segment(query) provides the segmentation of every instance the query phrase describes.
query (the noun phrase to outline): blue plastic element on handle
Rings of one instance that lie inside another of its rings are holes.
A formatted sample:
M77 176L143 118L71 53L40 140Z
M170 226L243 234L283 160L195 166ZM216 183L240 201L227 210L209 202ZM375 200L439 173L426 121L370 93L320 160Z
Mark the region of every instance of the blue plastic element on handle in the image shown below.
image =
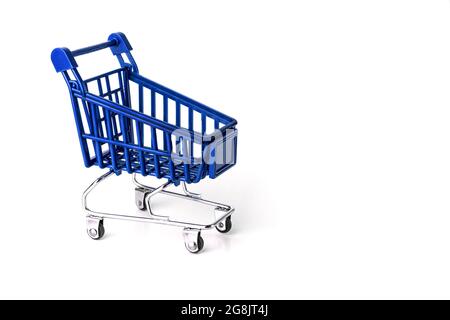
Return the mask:
M71 51L67 48L62 47L64 48L57 48L52 51L51 55L51 59L55 68L56 72L60 72L75 68L79 67L78 66L73 56Z
M123 33L119 32L115 33L112 33L108 38L109 41L116 41L117 45L111 47L111 50L114 55L118 55L123 53L127 53L132 50L132 49L131 45L126 37Z
M110 34L107 42L102 43L79 49L71 51L67 48L57 48L52 51L51 58L56 71L59 72L70 70L78 67L74 57L98 51L103 49L110 48L113 54L119 58L121 65L125 65L120 55L124 53L127 55L135 71L137 71L137 66L133 58L130 53L132 49L131 45L125 35L120 32Z

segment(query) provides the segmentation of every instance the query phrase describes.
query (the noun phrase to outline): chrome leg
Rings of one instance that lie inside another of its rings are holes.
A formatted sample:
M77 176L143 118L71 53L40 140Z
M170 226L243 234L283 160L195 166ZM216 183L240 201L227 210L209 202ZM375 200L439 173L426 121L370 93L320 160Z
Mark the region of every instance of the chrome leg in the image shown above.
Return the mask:
M167 216L157 215L152 212L151 207L151 203L150 201L153 196L161 192L166 188L172 184L171 180L159 186L158 188L154 189L148 193L146 194L144 199L149 215L156 219L169 220L169 217Z
M83 193L82 200L83 207L85 211L91 212L87 205L87 197L94 188L97 187L98 184L103 181L107 178L111 176L114 172L112 171L110 171L95 179ZM93 210L92 213L94 213Z
M187 189L187 185L186 182L182 181L181 183L182 187L182 189L185 195L190 196L188 197L196 198L200 199L201 198L201 194L199 194L191 192Z

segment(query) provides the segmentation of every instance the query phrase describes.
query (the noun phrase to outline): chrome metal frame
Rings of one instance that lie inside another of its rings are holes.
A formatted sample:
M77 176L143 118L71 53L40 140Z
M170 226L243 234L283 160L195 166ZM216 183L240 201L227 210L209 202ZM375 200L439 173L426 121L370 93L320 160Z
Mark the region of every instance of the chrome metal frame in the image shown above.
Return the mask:
M87 200L88 195L103 181L115 173L111 170L94 180L84 192L82 197L83 209L85 210L88 223L88 231L90 226L97 221L105 218L110 219L128 220L140 222L155 223L175 226L184 228L184 235L187 240L188 235L194 232L199 234L200 230L204 230L222 226L224 221L234 212L234 207L216 202L203 199L200 194L193 193L188 190L185 182L181 182L183 193L180 193L164 190L168 187L173 184L170 180L155 188L144 184L137 180L137 175L133 173L133 182L136 186L136 199L141 199L142 203L137 200L137 204L140 209L146 208L149 215L148 217L94 211L88 207ZM151 208L151 198L158 194L166 195L197 202L202 204L214 207L215 219L212 223L206 224L194 223L186 221L173 220L168 216L156 215Z

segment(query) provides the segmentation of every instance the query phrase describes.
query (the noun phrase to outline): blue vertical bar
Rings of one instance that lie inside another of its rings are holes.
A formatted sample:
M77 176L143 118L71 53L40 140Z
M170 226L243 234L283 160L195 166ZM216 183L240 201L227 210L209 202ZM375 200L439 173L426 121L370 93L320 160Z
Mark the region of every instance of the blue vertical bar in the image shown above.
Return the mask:
M227 144L226 132L223 137L223 142L220 147L222 148L221 153L222 151L222 163L225 164L226 164L226 160L227 152L226 148ZM217 145L216 147L216 154L217 152Z
M127 105L126 102L126 100L124 90L125 86L123 78L121 72L118 73L118 74L120 90L121 94L122 101L123 105Z
M143 123L137 121L136 125L138 144L141 147L143 147ZM139 152L141 174L145 176L147 174L146 169L144 153L141 149ZM144 105L143 89L142 85L139 85L139 112L143 113Z
M126 69L123 73L123 90L125 98L123 102L124 105L129 107L131 109L132 107L131 102L131 98L129 82L128 69ZM128 136L130 140L130 143L134 143L134 133L133 124L131 119L127 119L127 124L128 132L129 130ZM118 73L121 74L121 72Z
M101 83L101 78L97 79L97 84L99 92L99 95L102 96L103 94L103 89Z
M201 114L202 128L202 134L203 136L206 132L206 114L204 113Z
M98 126L98 120L97 113L95 109L95 105L93 103L89 103L93 125L94 135L95 137L99 137ZM101 168L105 167L104 166L102 155L101 144L97 141L93 141L95 154L96 155L97 165ZM86 103L83 99L83 104Z
M151 116L155 118L156 118L156 96L155 91L151 90Z
M106 129L108 138L111 142L114 141L114 136L112 128L110 111L107 109L103 109L104 116L106 124ZM113 170L117 171L116 150L116 149L113 143L109 143L109 152L110 150L111 163ZM101 78L97 79L97 84L99 92L99 95L102 96L103 94L103 89L101 83Z
M122 73L118 72L119 83L122 102L122 105L126 106L131 108L130 94L129 92L128 79L127 72L124 71L124 75L122 78ZM128 118L126 118L124 122L126 127L122 129L122 133L126 131L127 131L128 143L134 143L134 138L132 124L132 120Z
M93 122L93 125L96 126L98 131L100 135L100 137L104 137L102 125L102 123L99 115L99 111L97 110L93 111L93 109L91 109L91 112L95 112L98 119L98 122Z
M181 127L181 122L180 115L181 113L180 108L180 104L177 100L176 105L176 125L177 127Z
M163 120L164 122L168 122L168 98L169 97L165 96L163 98Z
M176 180L175 174L175 170L173 161L172 156L172 148L171 137L170 133L166 132L164 132L164 140L167 147L169 166L169 171L170 177L173 181Z
M102 118L100 114L100 108L98 107L99 108L95 108L96 115L98 120L97 121L99 136L103 138L105 137L105 135L103 131L103 126L102 124L104 120L104 117L102 121Z
M163 97L163 121L167 123L168 121L168 98L165 94ZM168 151L168 147L169 147L167 143L168 142L165 138L163 143L165 152L166 151Z
M179 128L181 128L181 124L180 113L181 115L180 108L180 104L177 100L176 102L176 126ZM182 153L180 152L181 148L180 144L181 138L182 137L178 136L177 135L176 146L177 151L176 149L177 154L178 154Z
M188 184L189 183L191 182L190 171L190 157L188 151L188 145L187 141L185 137L183 137L182 140L182 147L184 167L184 172L185 180Z
M143 89L144 89L142 85L140 83L139 85L139 104L138 108L139 106L139 111L140 113L144 113L144 102Z
M141 174L145 176L146 174L147 176L145 161L144 153L141 149L139 152L139 161L141 170ZM143 147L142 134L142 123L138 122L136 124L136 131L138 142L139 147Z
M118 133L117 126L115 116L116 115L112 112L108 112L110 119L112 119L112 131L113 139ZM99 91L99 95L102 96L104 93L101 81L101 78L99 78L98 80L97 78L97 83ZM109 91L107 87L107 92L106 92L109 99L110 100L112 101L112 96L110 92L110 82L105 80L107 84L108 87L109 85ZM115 154L115 149L114 152Z
M106 127L108 138L111 142L114 141L114 137L112 129L111 118L109 110L105 109L104 108L104 113L106 121ZM116 155L116 149L113 143L109 143L111 162L114 171L118 170L117 166Z
M203 113L201 115L201 125L202 137L202 141L203 139L204 134L205 136L206 130L206 115L207 114ZM203 159L204 147L203 142L202 144L202 151L201 149L202 154L201 156Z
M119 120L124 143L127 144L131 141L129 141L128 132L128 119L125 119L123 116L119 115ZM127 171L130 173L132 172L129 151L128 147L124 147L125 164L126 164ZM123 105L126 105L125 101L124 88L124 81L122 78L121 72L119 72L118 75L119 81L119 85L121 89L120 91ZM117 100L117 103L119 103L118 99L118 95L117 92L115 96ZM110 90L109 85L109 81L107 81L108 90Z
M188 120L188 129L192 131L193 129L193 109L189 107Z
M104 119L102 120L100 116L100 108L96 108L95 111L97 113L98 123L97 121L94 125L98 126L98 130L100 135L100 137L105 137L105 135L103 131L103 127L102 124L104 120ZM100 95L104 93L103 92L101 85L101 78L97 79L97 84L99 89L99 93ZM108 86L108 77L106 77L107 83ZM103 117L105 117L105 115L103 112ZM109 88L107 92L111 91L109 90Z
M193 121L193 110L192 108L188 106L189 110L188 117L188 129L191 131L193 131L193 126L194 128ZM195 162L194 161L194 148L193 150L194 144L194 138L192 134L190 136L190 147L189 154L191 158L191 163Z
M112 120L114 137L119 137L119 132L117 124L117 114L112 112L111 111L111 116Z
M156 117L156 100L155 91L151 90L151 115L152 117ZM158 150L158 146L156 133L156 129L152 127L151 130L151 144L153 149ZM155 177L160 178L161 176L159 162L159 156L155 154L154 155L154 161Z
M128 134L127 129L125 116L119 115L119 118L121 127L121 131L123 135L123 140L125 144L129 144ZM124 153L127 171L132 174L131 165L129 151L128 147L124 147Z
M234 150L233 159L233 163L234 165L237 161L237 135L234 139L234 143L233 148L234 148L233 152Z
M112 101L111 87L110 83L109 78L108 76L105 77L106 87L106 93L109 100ZM101 82L99 78L98 81L100 82L100 86L101 86Z
M119 83L123 84L123 86L121 86L123 94L124 94L123 99L124 97L123 103L124 105L130 107L131 109L131 98L129 84L128 76L128 72L124 70L123 75L123 83L121 80L121 72L117 73L119 74Z

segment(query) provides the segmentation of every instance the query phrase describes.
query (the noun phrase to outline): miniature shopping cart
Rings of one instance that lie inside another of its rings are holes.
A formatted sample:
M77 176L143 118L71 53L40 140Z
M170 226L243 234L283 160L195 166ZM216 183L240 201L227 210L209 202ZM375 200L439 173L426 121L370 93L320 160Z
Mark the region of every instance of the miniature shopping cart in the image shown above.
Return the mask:
M87 233L93 239L101 239L105 232L103 221L106 218L150 222L182 227L186 249L195 254L201 250L204 244L200 231L215 227L219 232L226 233L231 229L231 216L234 210L231 206L203 199L200 195L188 191L187 184L197 183L207 176L214 179L232 167L236 161L237 131L236 127L237 121L230 117L161 85L140 75L135 61L131 53L132 47L123 33L112 33L107 42L72 51L66 48L57 48L52 51L51 58L57 72L61 72L68 86L83 160L86 167L97 166L109 171L96 179L82 194L83 207L87 214ZM144 210L149 214L140 216L108 213L93 211L87 205L87 197L98 184L114 174L119 175L123 171L132 174L135 187L135 198L138 209ZM214 220L206 225L187 221L180 221L154 213L151 207L151 198L157 194L161 194L194 201L214 207ZM84 80L79 72L75 57L107 48L110 49L119 62L120 68ZM158 187L151 187L137 180L138 175L153 176L166 181ZM179 186L181 183L182 193L165 190L171 185Z

